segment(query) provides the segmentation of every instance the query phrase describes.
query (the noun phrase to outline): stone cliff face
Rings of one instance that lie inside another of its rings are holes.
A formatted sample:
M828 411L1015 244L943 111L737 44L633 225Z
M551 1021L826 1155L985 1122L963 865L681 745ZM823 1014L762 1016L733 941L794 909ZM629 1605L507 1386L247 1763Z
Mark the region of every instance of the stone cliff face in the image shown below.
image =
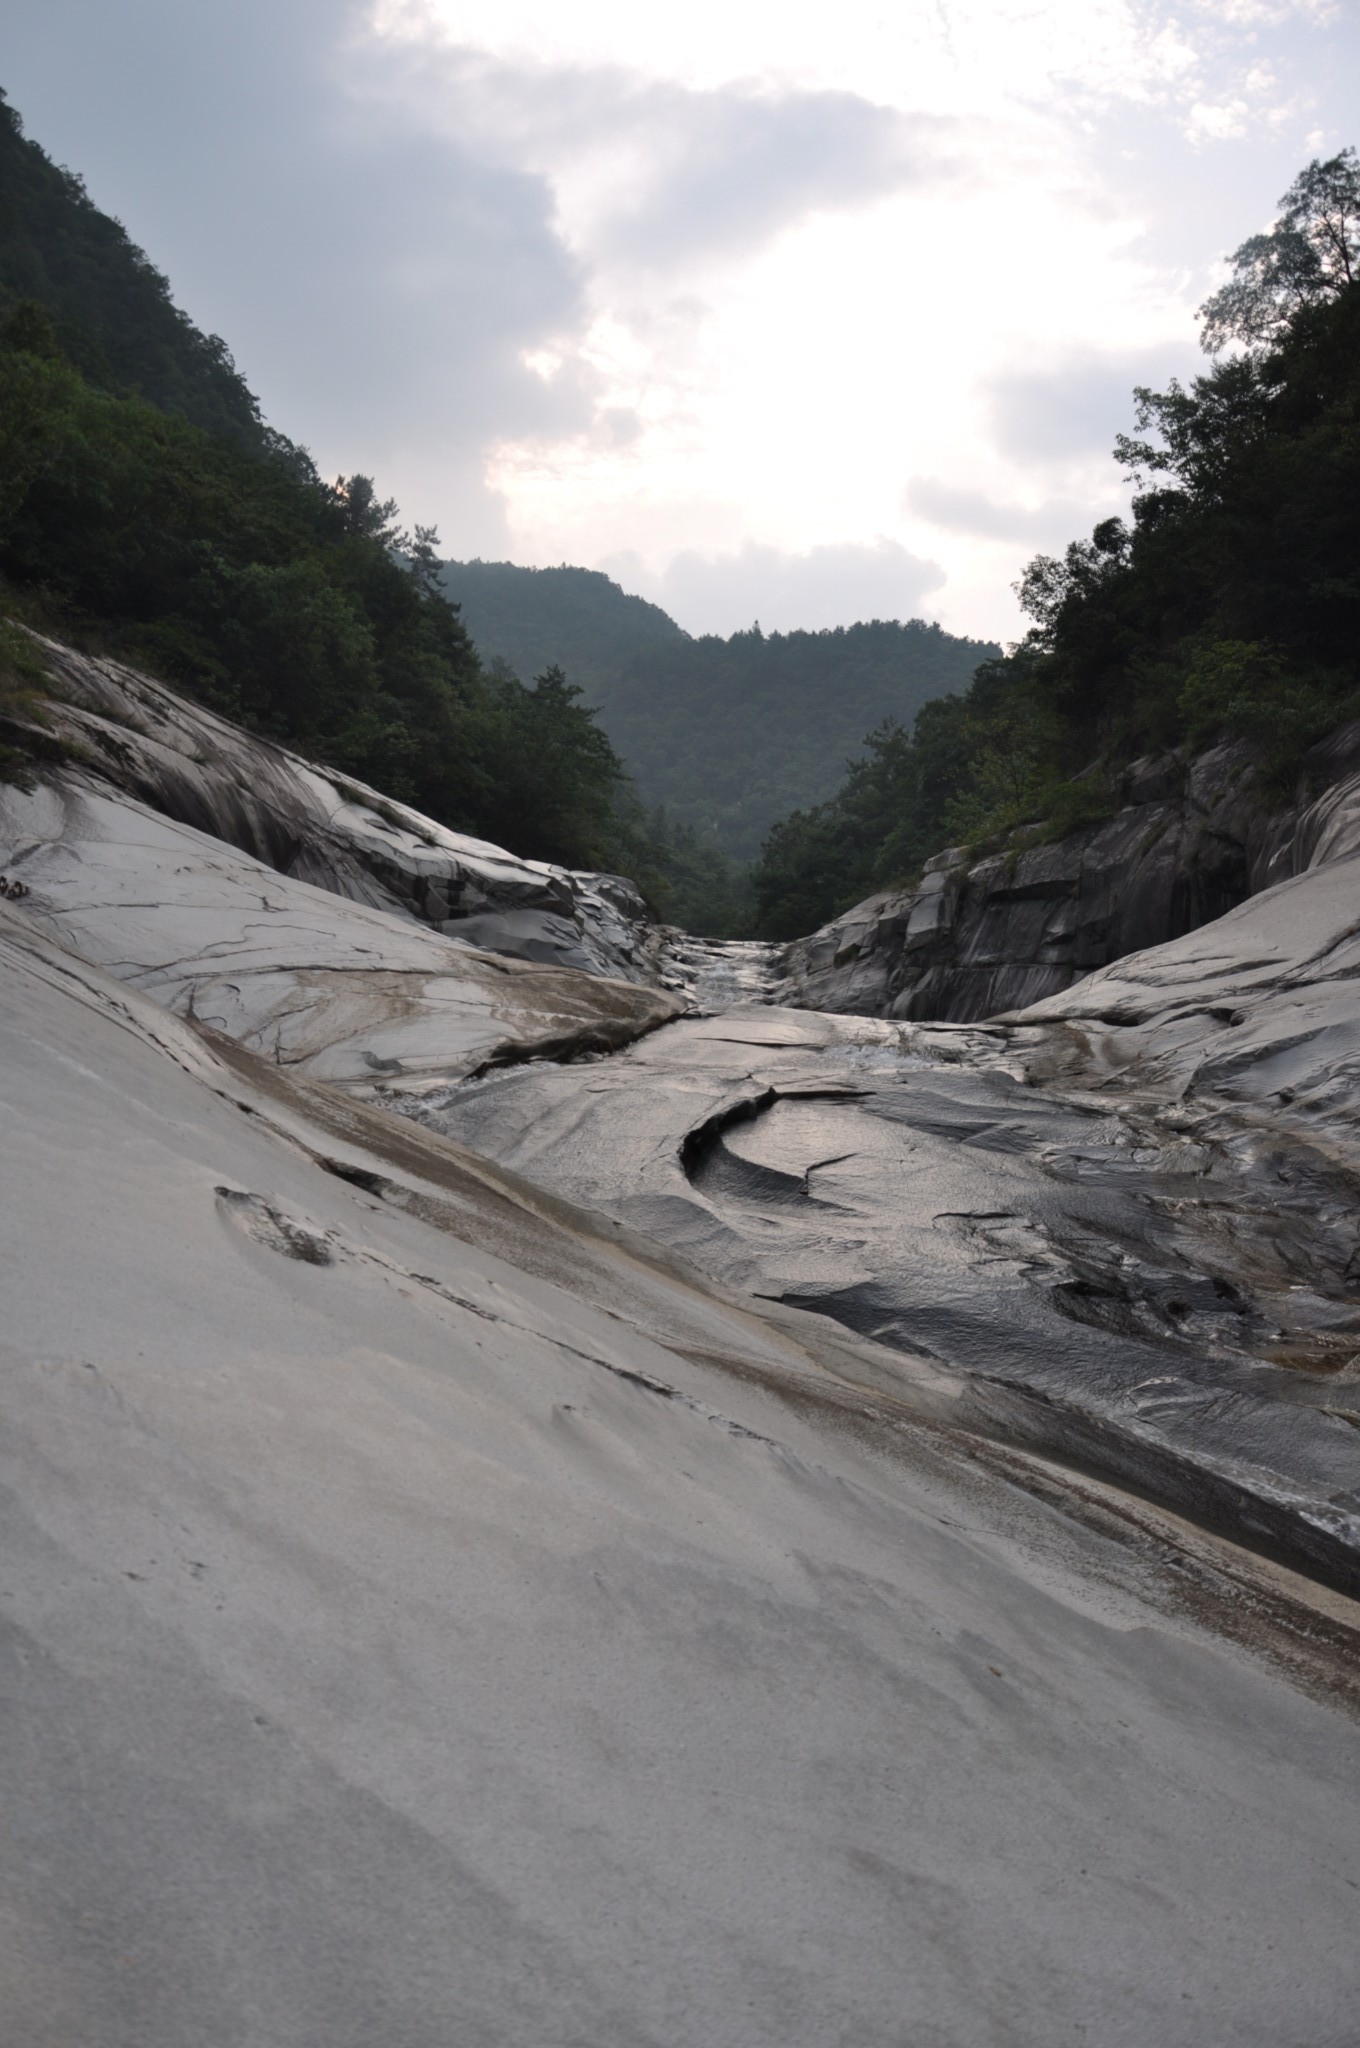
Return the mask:
M1126 803L1115 817L1047 844L1027 845L1019 833L1010 847L975 861L957 847L935 857L914 889L879 893L788 950L783 999L813 1009L906 1019L967 1022L1006 1013L1062 993L1086 975L1126 955L1185 936L1265 888L1347 850L1360 786L1360 724L1343 729L1309 755L1301 788L1323 794L1271 809L1262 802L1255 771L1258 759L1246 743L1225 744L1194 758L1180 752L1134 764L1125 780Z

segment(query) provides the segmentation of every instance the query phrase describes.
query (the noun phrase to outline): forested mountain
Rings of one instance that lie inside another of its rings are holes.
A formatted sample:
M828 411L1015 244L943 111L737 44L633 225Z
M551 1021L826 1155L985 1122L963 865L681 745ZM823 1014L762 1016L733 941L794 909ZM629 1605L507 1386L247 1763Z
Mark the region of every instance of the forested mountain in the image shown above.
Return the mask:
M366 476L323 482L307 454L268 427L221 340L203 335L173 302L167 282L117 223L97 209L78 178L54 165L0 101L0 609L95 649L126 656L234 716L414 803L450 825L498 840L519 853L584 866L632 868L663 897L665 887L618 759L572 683L550 668L528 685L483 670L464 626L439 587L433 530L405 532ZM21 641L0 645L0 714L28 702ZM13 730L0 732L0 773L22 773Z
M260 450L271 440L256 403L220 337L204 335L172 301L168 284L118 222L96 208L79 176L53 163L36 143L25 137L19 117L0 88L0 320L26 300L46 308L61 351L92 385L104 390L133 391L242 447Z
M570 566L534 568L479 560L443 563L442 572L446 594L459 605L464 623L484 658L502 660L520 677L531 677L556 662L584 689L590 703L610 701L616 680L632 658L687 639L683 631L662 608L626 591L604 573Z
M500 659L523 678L553 660L583 689L649 809L663 807L670 825L693 833L695 845L740 863L754 858L769 827L792 808L830 796L849 756L861 752L865 732L885 719L908 720L929 699L965 688L980 661L1000 654L995 645L958 638L922 621L875 621L827 631L762 634L757 628L730 636L690 637L660 608L626 592L604 574L571 567L535 569L475 561L444 564L444 583L484 659Z
M669 643L632 658L609 694L601 694L601 720L649 806L658 804L737 861L753 859L771 825L792 807L816 802L832 792L849 756L862 752L865 732L885 719L908 720L929 700L964 689L980 662L1000 653L993 644L951 636L936 625L915 620L866 622L830 630L763 634L757 626L724 639L712 635Z
M1360 161L1351 149L1307 167L1284 197L1276 225L1235 252L1230 280L1203 308L1206 347L1238 346L1189 386L1136 392L1140 438L1120 437L1114 454L1139 485L1131 523L1110 518L1058 558L1036 557L1016 587L1033 628L1011 658L984 663L966 694L927 705L910 733L900 723L882 728L833 798L784 820L769 837L755 876L762 928L772 937L796 937L883 885L907 879L924 857L951 843L993 844L1023 827L1042 839L1115 807L1121 768L1141 753L1239 735L1260 743L1266 780L1286 781L1313 740L1360 710Z

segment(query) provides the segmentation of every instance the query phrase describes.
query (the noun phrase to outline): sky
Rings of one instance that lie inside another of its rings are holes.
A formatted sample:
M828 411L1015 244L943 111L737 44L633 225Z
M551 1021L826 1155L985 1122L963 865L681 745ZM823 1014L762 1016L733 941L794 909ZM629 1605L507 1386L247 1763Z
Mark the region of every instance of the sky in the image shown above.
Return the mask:
M1360 0L778 0L229 0L5 0L0 79L33 134L147 250L197 323L224 336L271 422L310 448L324 473L369 472L411 523L437 524L446 555L602 568L697 632L832 626L870 617L935 617L950 630L1011 641L1024 629L1011 586L1035 551L1056 551L1128 501L1111 445L1132 423L1132 388L1202 369L1195 310L1307 160L1359 141Z

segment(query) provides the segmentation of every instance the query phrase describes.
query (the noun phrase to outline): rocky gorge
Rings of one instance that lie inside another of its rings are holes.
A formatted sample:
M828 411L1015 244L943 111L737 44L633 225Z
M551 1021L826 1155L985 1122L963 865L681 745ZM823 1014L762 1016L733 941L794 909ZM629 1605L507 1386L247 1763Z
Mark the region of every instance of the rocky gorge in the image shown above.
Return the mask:
M871 904L794 950L703 943L654 927L630 884L517 860L236 728L133 671L44 642L51 686L28 788L0 787L5 1589L4 1938L8 2006L18 2039L161 2048L196 2042L659 2045L1137 2042L1341 2048L1352 2020L1360 1590L1360 760L1348 731L1318 760L1308 801L1260 820L1240 752L1145 767L1114 821L974 867L946 855L907 898Z

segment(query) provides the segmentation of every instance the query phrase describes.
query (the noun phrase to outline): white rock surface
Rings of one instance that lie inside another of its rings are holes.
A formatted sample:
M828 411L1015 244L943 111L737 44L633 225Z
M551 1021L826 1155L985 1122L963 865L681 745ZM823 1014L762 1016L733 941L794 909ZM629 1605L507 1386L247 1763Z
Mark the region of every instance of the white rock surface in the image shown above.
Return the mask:
M24 886L23 915L81 956L189 1016L285 1064L347 1086L400 1090L440 1082L510 1058L558 1055L619 1045L677 1012L678 1000L656 989L482 953L413 920L281 874L230 845L160 815L86 770L64 768L29 793L0 787L0 870Z
M826 2048L1040 2048L1083 2039L1111 2048L1339 2048L1353 2036L1360 1732L1341 1704L1355 1641L1349 1609L1131 1504L927 1427L950 1412L949 1382L921 1365L892 1404L849 1385L871 1354L822 1319L736 1307L653 1254L377 1110L224 1049L46 942L22 908L0 905L1 1508L3 1512L0 1944L7 2048L450 2048ZM1274 1654L1338 1693L1327 1705L1271 1666Z
M1040 1026L1040 1046L1054 1024L1063 1027L1062 1058L1072 1073L1155 1094L1170 1105L1228 1104L1267 1111L1281 1128L1305 1129L1360 1168L1360 852L1345 851L1360 825L1360 783L1346 802L1329 803L1318 825L1311 866L1187 937L1119 961L1069 990L1017 1014L1016 1026ZM1041 1055L1035 1072L1047 1071Z
M933 1360L970 1383L975 1413L1007 1436L1137 1488L1248 1542L1270 1541L1296 1565L1360 1594L1360 1321L1354 1296L1357 1231L1354 1181L1304 1148L1239 1141L1236 1130L1161 1131L1154 1116L1113 1095L1096 1106L1026 1085L1011 1033L924 1029L759 1005L681 1021L594 1067L525 1066L420 1097L411 1113L479 1153L680 1250L717 1281L823 1314L872 1339L888 1360ZM1052 1027L1019 1035L1044 1050Z
M657 936L637 888L624 878L571 871L544 862L521 859L492 843L456 832L356 781L254 735L122 663L84 655L36 634L33 638L60 694L49 708L53 733L77 749L90 774L178 822L193 826L285 873L331 892L428 924L487 950L616 978L654 981Z

